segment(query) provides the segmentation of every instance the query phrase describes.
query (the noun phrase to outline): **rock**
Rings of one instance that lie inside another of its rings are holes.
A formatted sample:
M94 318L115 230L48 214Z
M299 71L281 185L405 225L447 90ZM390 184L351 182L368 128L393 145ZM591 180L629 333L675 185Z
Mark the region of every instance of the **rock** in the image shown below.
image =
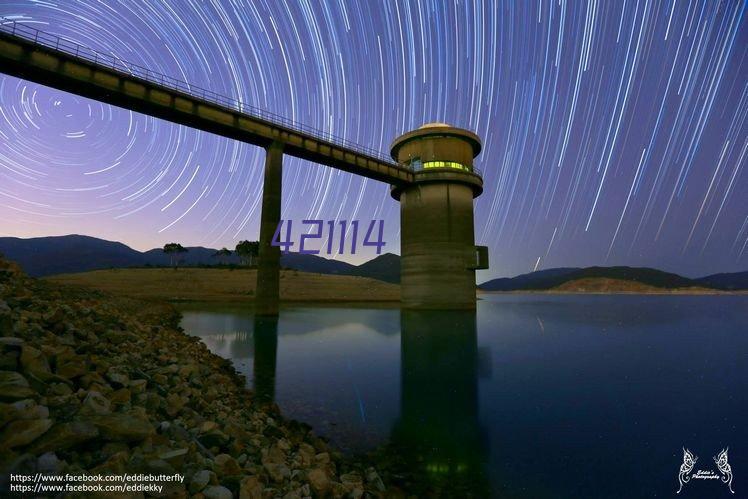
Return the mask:
M54 452L48 452L43 454L38 458L37 463L37 469L40 473L49 474L59 474L62 467L62 462L58 458Z
M314 461L316 453L315 449L310 445L306 443L302 442L299 446L298 455L300 459L301 463L304 467L309 467Z
M286 463L286 454L278 445L273 445L263 457L263 463L267 462L272 463Z
M211 479L212 472L208 470L200 470L195 473L192 477L188 489L190 493L194 494L203 490L207 486Z
M11 419L45 419L49 417L49 409L45 406L39 405L32 399L24 399L10 404Z
M167 406L166 411L169 416L173 417L177 415L182 409L184 405L184 401L177 393L172 393L167 396L166 400Z
M114 367L110 367L106 373L106 377L111 383L113 387L118 388L127 387L129 384L129 378L127 374L121 369Z
M89 416L94 415L105 415L111 413L111 406L110 401L99 392L93 390L88 392L84 400L80 409L80 414Z
M360 498L364 493L363 481L361 477L358 473L352 472L340 476L340 480L346 491L350 496L356 499Z
M99 431L92 423L80 421L59 423L54 426L40 438L39 438L29 450L32 454L40 454L53 451L58 452L95 438L99 436Z
M209 448L216 447L221 447L227 443L229 439L227 435L217 429L215 429L210 431L199 436L198 439L204 446Z
M129 458L129 452L123 450L113 454L103 463L91 470L93 474L101 474L110 475L115 474L119 475L124 474L127 470Z
M0 403L0 429L6 424L11 421L18 418L17 417L15 409L12 404L4 403Z
M184 461L185 457L188 453L188 448L181 448L163 452L158 455L159 459L163 460L167 462L174 467L181 468Z
M4 336L0 338L0 347L4 350L12 350L20 352L21 349L24 343L23 339L11 336ZM2 304L5 303L0 300L0 313L2 313Z
M0 370L13 371L17 370L18 366L18 359L21 352L9 351L0 351Z
M107 415L99 416L92 421L105 439L111 440L140 441L155 433L155 430L146 417L136 415L119 413L115 413Z
M129 386L132 394L137 394L145 392L147 385L147 380L141 379L131 380Z
M28 398L36 395L36 392L30 388L29 384L25 377L19 373L14 371L0 371L0 399L7 400L16 400Z
M117 405L128 405L131 401L131 393L130 389L126 388L122 388L111 393L108 398L111 403Z
M219 485L207 486L202 492L203 496L207 499L233 499L233 495L229 489L225 487Z
M366 471L366 481L374 490L382 492L385 491L385 485L376 471L373 467L369 467Z
M258 477L253 475L249 476L245 476L240 482L239 499L263 499L263 486Z
M66 361L58 364L56 370L57 375L67 379L75 379L81 377L87 373L87 367L85 363L80 361Z
M265 462L263 465L266 470L273 481L278 482L282 482L286 478L291 476L291 472L287 465L283 464Z
M0 441L4 447L11 448L28 445L47 431L52 425L52 420L48 419L32 419L28 420L17 420L8 424L0 436Z
M23 371L40 379L45 379L52 373L47 359L41 351L27 344L24 344L21 351L20 361Z
M11 315L11 309L4 300L0 300L0 332L4 334L12 329L13 322Z
M210 432L218 429L219 428L218 424L212 421L205 421L200 425L199 430L201 434Z
M68 384L64 383L54 383L49 385L48 391L47 395L57 396L58 395L68 395L72 394L72 390Z
M214 460L214 472L220 477L233 475L237 475L241 473L241 469L239 465L233 457L227 454L218 454Z
M326 471L321 468L315 468L307 473L307 479L313 491L319 495L324 495L331 489L331 481Z

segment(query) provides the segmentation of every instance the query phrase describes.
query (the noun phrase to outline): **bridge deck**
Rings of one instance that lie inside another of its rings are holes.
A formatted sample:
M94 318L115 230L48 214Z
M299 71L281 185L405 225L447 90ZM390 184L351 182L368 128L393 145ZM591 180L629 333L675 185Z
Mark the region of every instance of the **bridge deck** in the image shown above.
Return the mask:
M368 149L217 94L90 49L64 39L15 22L0 20L0 72L89 98L234 139L264 147L278 140L284 144L284 153L352 173L396 185L413 182L413 172L406 167L393 162L380 152Z

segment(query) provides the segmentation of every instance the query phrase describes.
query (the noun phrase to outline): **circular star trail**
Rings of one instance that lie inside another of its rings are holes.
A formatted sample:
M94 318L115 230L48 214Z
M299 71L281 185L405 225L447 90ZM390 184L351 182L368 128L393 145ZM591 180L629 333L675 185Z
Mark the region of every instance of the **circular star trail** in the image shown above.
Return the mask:
M624 2L580 1L497 2L459 1L367 2L288 0L186 1L152 2L106 1L56 2L9 1L0 5L0 16L46 31L383 152L397 135L431 121L445 122L474 131L483 138L484 148L476 163L484 172L485 193L476 200L476 242L491 247L491 268L478 280L556 266L629 264L653 266L690 275L745 269L748 250L748 175L745 167L748 144L748 34L744 2L628 0ZM233 247L239 239L257 239L264 150L6 76L0 76L0 234L24 237L81 232L147 249L175 240L184 244ZM385 219L385 251L399 251L399 205L389 197L387 185L286 156L284 163L283 219ZM342 257L358 263L374 255L365 253Z

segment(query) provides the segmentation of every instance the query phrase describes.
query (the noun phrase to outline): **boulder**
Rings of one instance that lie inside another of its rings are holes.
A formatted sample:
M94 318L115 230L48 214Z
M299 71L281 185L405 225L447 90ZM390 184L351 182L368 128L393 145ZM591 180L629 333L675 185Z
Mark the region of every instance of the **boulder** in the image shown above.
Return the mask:
M47 359L41 351L27 344L24 344L21 351L20 362L23 371L40 379L45 379L52 373Z
M313 491L319 495L324 495L331 489L331 481L326 471L321 468L315 468L307 473L307 479Z
M80 414L89 416L96 415L105 415L111 412L111 402L99 392L93 390L88 392L80 408Z
M233 495L229 489L225 487L218 485L213 485L207 487L202 491L203 495L206 499L233 499Z
M240 482L239 499L263 499L263 486L258 477L253 475L249 476L245 476Z
M8 424L0 435L0 441L4 447L11 448L23 446L27 445L35 440L49 430L52 425L52 420L48 419L28 419L24 420L17 420Z
M35 400L31 399L23 399L10 404L11 410L13 415L12 419L45 419L49 417L49 409L45 406L37 404Z
M129 376L121 369L114 367L110 367L106 373L106 377L114 388L118 388L127 387L129 384Z
M279 463L267 463L266 461L263 465L271 479L278 483L291 476L291 472L287 465Z
M58 363L56 370L57 375L67 379L74 379L80 377L84 375L88 372L87 367L84 361L66 361Z
M382 480L379 475L373 467L369 467L366 471L366 478L367 484L375 490L381 492L385 491L385 486Z
M219 477L237 475L241 473L241 468L235 459L231 456L227 454L218 454L214 460L214 471Z
M203 469L204 470L200 470L193 474L188 489L190 493L194 494L201 491L210 483L211 479L211 474L213 474L211 471Z
M93 423L99 430L102 437L108 440L119 441L140 441L155 433L155 429L148 419L140 415L120 413L114 413L100 416L93 419Z
M77 421L65 422L56 424L32 445L28 452L35 454L42 454L48 452L58 452L95 438L100 434L98 430L91 422Z
M181 468L185 458L189 451L187 448L180 448L178 449L174 449L160 453L158 456L158 458L165 461L177 469Z
M30 388L29 384L25 377L19 373L14 371L0 371L0 400L16 400L28 398L36 395L36 392Z
M113 392L108 396L109 400L112 404L119 405L128 405L131 401L131 393L130 389L126 388L122 388Z

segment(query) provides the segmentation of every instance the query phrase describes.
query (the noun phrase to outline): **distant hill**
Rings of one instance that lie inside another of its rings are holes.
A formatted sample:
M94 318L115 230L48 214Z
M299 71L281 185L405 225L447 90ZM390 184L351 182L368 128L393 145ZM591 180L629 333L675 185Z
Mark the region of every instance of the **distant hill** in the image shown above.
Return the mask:
M714 274L694 280L698 283L703 286L726 290L743 290L748 289L748 271L742 271L744 272L728 273L724 273Z
M400 256L392 253L386 253L377 257L354 268L350 274L363 277L369 277L392 283L400 284Z
M327 274L354 275L353 271L358 267L343 261L329 259L315 255L295 253L287 253L281 255L281 266L287 268L309 272Z
M563 277L575 271L580 270L579 268L554 268L520 275L510 278L507 277L494 279L483 283L478 288L488 291L509 291L539 289L543 289L553 286L549 283L563 282Z
M119 243L81 235L67 235L25 239L6 237L0 238L0 253L20 264L27 274L37 277L59 274L76 273L102 269L153 266L170 266L170 257L159 248L141 252ZM281 255L281 266L287 268L306 272L367 277L393 283L399 283L399 256L388 253L358 266L337 260L329 259L314 255L289 253ZM201 247L187 247L188 251L180 255L180 266L191 266L214 265L221 263L230 264L239 264L239 259L235 254L219 259L213 256L217 249Z
M649 268L621 267L556 268L544 270L521 275L511 278L501 278L488 281L478 287L486 291L518 291L547 290L551 289L568 290L573 289L580 283L592 284L594 279L599 279L598 286L604 281L621 284L625 282L632 283L623 287L630 289L637 288L632 284L636 284L646 287L665 289L697 287L727 290L743 290L748 289L748 272L744 272L728 274L718 274L699 279L691 279L675 274Z
M159 248L141 252L119 243L81 235L68 235L25 239L9 237L0 237L0 252L10 259L18 262L29 275L38 276L84 272L103 269L152 266L157 267L170 265L170 258ZM648 268L620 267L589 267L585 268L558 268L542 270L513 277L493 279L480 285L480 289L487 291L501 291L544 290L561 286L572 281L597 278L636 283L657 288L677 288L702 287L726 290L748 290L748 271L733 273L716 274L696 279L691 279L675 274ZM358 266L349 263L313 255L290 253L281 256L281 267L315 273L367 277L391 283L400 283L400 256L388 252ZM238 264L240 260L234 254L221 260L214 257L215 249L202 247L188 247L188 252L180 255L183 266L215 265L219 263ZM563 288L574 288L573 283Z
M144 254L118 242L113 242L87 236L77 235L45 237L23 239L8 237L0 238L0 253L19 264L27 274L34 276L42 276L61 273L78 272L116 267L125 267L141 265L145 264Z

